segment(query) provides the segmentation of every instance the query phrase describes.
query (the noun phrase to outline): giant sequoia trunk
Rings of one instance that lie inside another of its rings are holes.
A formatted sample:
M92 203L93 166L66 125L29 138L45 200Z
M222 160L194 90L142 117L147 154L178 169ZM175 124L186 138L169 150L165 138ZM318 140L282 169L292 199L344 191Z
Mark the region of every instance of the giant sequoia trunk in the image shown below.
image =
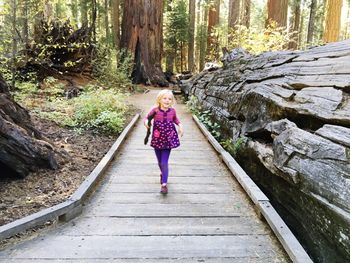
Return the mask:
M161 56L163 40L162 41L163 11L163 0L126 0L124 4L124 11L122 25L121 48L126 48L133 55L135 64L132 76L134 82L164 86L167 86L167 82L161 68Z
M203 72L186 83L191 93L198 97L205 109L211 109L214 119L222 126L222 133L235 141L242 136L246 141L239 150L236 159L270 198L285 220L317 262L350 262L350 54L350 40L299 52L268 52L255 57L237 49L226 56L224 68L214 71Z
M288 0L268 0L267 3L268 18L267 19L267 25L271 24L272 21L276 22L278 27L286 27L287 25L288 4Z
M57 168L57 162L54 147L44 139L40 132L35 129L32 124L28 112L13 100L8 92L8 88L6 82L0 77L0 172L1 170L0 177L18 176L23 177L27 175L30 171L34 171L40 168Z

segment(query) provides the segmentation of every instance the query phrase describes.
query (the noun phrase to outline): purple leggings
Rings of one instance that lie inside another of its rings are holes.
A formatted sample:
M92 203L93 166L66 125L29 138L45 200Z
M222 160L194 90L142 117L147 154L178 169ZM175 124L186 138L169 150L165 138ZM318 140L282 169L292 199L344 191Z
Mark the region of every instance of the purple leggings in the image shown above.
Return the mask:
M168 177L168 162L171 150L172 149L155 149L155 153L158 161L158 165L161 171L162 177L162 183L167 183Z

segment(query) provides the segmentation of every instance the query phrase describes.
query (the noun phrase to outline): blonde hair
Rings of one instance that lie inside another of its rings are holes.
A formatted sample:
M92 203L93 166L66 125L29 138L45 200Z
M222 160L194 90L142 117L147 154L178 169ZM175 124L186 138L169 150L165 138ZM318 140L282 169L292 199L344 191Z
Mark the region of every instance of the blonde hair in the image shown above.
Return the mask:
M171 90L166 89L162 89L164 90L161 90L158 94L156 98L156 106L158 107L162 106L160 104L162 98L166 95L170 95L172 100L171 104L169 105L173 106L176 102L175 98Z

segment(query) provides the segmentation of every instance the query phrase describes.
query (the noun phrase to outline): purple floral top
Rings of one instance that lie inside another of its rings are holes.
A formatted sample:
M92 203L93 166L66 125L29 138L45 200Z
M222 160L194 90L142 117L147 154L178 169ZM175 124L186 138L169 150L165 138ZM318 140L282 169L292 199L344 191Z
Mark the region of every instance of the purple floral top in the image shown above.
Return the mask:
M180 144L179 139L174 123L179 125L180 121L177 117L176 112L174 108L169 108L168 110L164 111L158 107L154 107L147 115L145 119L147 118L155 113L153 120L153 130L152 135L151 146L156 149L170 149L178 147Z

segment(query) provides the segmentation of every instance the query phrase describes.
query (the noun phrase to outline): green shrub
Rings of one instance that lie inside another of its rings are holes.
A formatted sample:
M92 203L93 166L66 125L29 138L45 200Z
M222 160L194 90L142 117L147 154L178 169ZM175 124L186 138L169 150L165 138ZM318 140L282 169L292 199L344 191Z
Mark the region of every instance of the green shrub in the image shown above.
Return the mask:
M99 114L95 120L91 121L91 123L92 127L97 129L103 132L111 134L116 133L120 133L123 129L125 121L125 117L122 112L104 111Z
M224 147L224 149L228 151L231 155L236 156L236 155L241 147L245 140L245 138L244 137L240 137L235 141L231 138L223 141L222 140L220 144Z
M217 139L218 139L221 137L220 126L218 123L212 121L212 114L210 110L205 110L207 111L200 112L198 119L206 126L211 134Z
M53 121L62 126L68 126L77 129L89 129L104 133L113 134L121 132L124 126L127 107L125 103L126 94L122 94L112 90L104 90L100 89L96 90L93 86L88 86L86 92L79 97L69 100L65 100L62 98L53 99L51 102L47 102L46 108L47 112L36 110L37 113L42 117Z
M200 105L199 101L197 97L193 95L191 95L189 99L186 103L187 108L189 109L191 113L197 116L199 116L202 109Z
M78 97L73 100L74 113L73 118L76 122L78 126L89 129L93 128L103 132L119 132L122 130L125 120L124 116L127 108L125 102L125 94L118 93L112 90L98 90L94 91L91 91Z

